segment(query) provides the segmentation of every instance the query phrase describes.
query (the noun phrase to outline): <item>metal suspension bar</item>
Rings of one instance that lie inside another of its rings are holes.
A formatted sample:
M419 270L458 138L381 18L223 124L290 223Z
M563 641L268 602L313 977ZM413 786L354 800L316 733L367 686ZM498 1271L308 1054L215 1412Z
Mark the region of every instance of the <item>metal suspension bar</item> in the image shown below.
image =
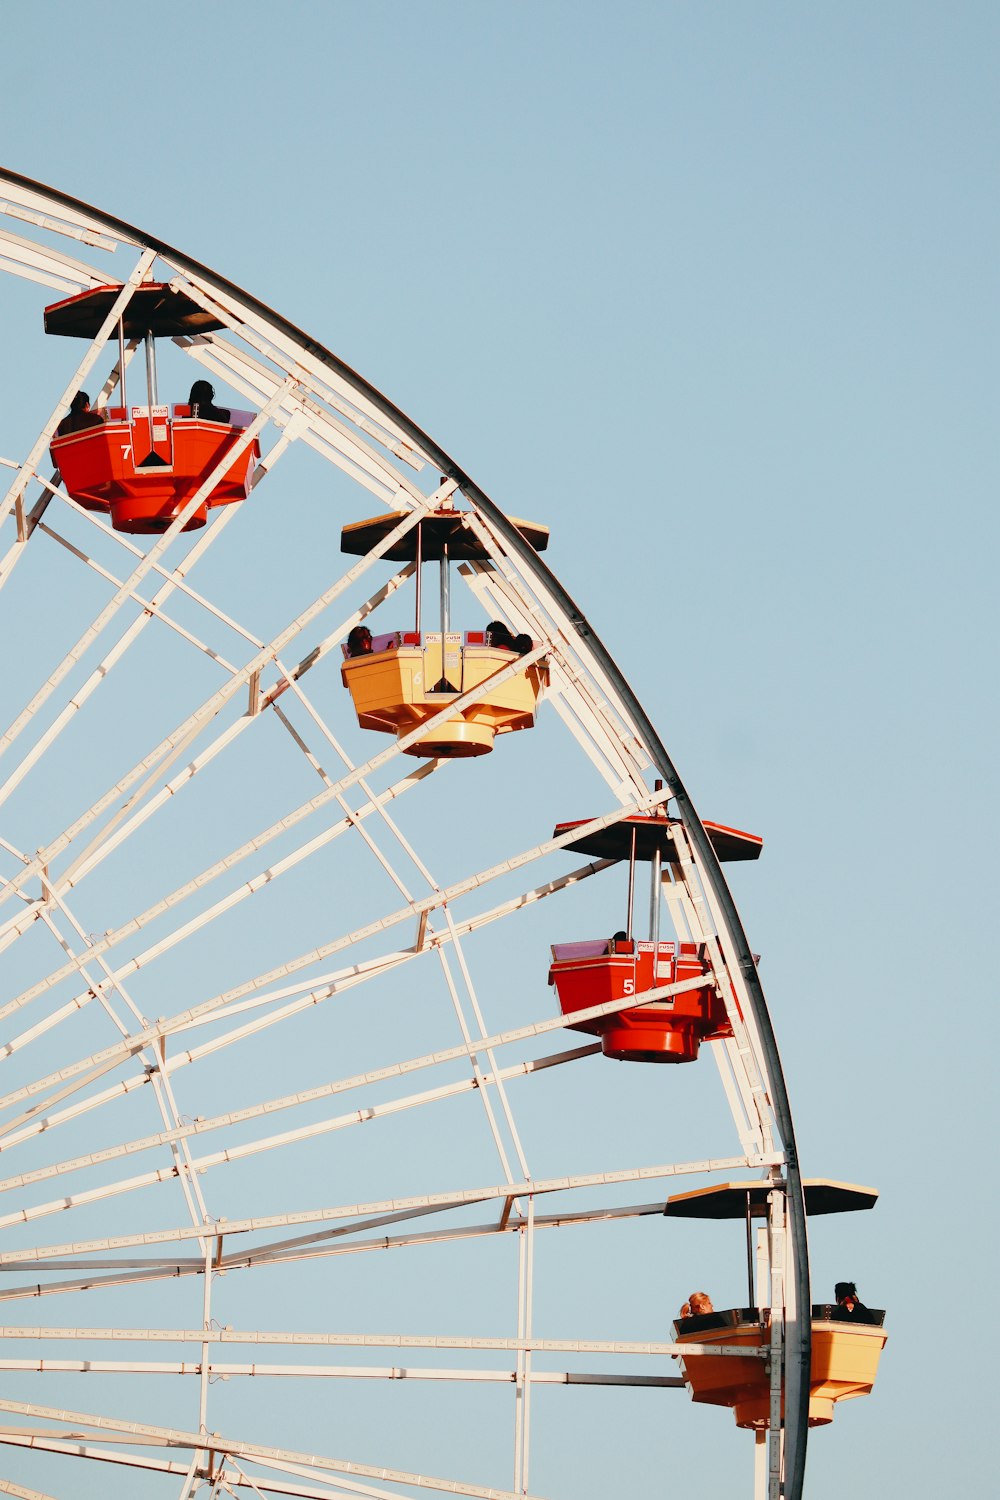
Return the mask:
M239 1458L268 1458L287 1459L320 1469L364 1476L469 1496L474 1500L516 1500L509 1492L398 1470L262 1445L218 1434L213 1447ZM172 1446L198 1449L201 1445L201 1434L178 1429L131 1421L126 1422L71 1410L43 1406L38 1404L12 1401L0 1398L0 1410L22 1415L89 1426L101 1431L122 1432L140 1440L146 1437L163 1440Z
M683 1163L577 1175L512 1184L504 1183L427 1195L381 1200L277 1214L227 1220L224 1234L228 1236L302 1224L338 1222L388 1210L393 1221L418 1214L443 1212L508 1196L514 1188L516 1197L529 1192L545 1194L676 1176L696 1171L714 1170L712 1165ZM205 1236L205 1225L151 1231L45 1246L0 1251L0 1266L20 1265L41 1259L78 1256L116 1249L178 1243Z
M664 997L704 986L704 979L700 976L643 992L641 1000L629 997L575 1011L572 1017L558 1016L494 1035L479 1043L438 1050L425 1056L426 1060L406 1067L430 1065L467 1056L472 1048L497 1047L543 1035L549 1031L574 1027L581 1021L601 1018L631 1006L646 1005ZM62 1071L62 1077L75 1073L76 1081L55 1092L0 1128L0 1137L10 1137L19 1125L116 1067L127 1058L142 1050L150 1041L170 1034L169 1023L160 1022L149 1027L126 1042ZM1 1106L29 1096L34 1090L30 1087L15 1091L0 1102ZM783 1160L782 1153L774 1153L766 1159ZM47 1086L58 1078L58 1074L43 1080ZM78 1071L92 1064L90 1070L81 1078ZM382 1069L378 1076L388 1076ZM309 997L306 1004L316 1003Z
M83 634L0 738L0 757L5 753L34 715L83 656L155 563L180 534L187 520L210 495L230 465L248 448L271 415L271 404L264 407L217 462L147 555L139 560L133 570ZM1 804L108 673L145 627L150 617L144 613L135 620L34 748L0 788ZM155 601L159 605L172 591L172 585L167 581L156 594ZM211 531L215 536L229 519L224 515ZM186 559L186 570L190 569L192 558ZM232 515L236 508L227 508Z
M182 1016L190 1018L224 1006L260 989L277 977L285 977L380 931L384 931L425 911L429 913L490 882L564 846L575 838L590 834L621 820L625 810L618 809L479 872L336 939L227 991L173 1018L174 1027ZM43 991L36 986L22 993L0 1010L0 1020ZM122 978L150 960L154 950L148 950L115 971L115 978ZM335 786L340 791L357 780L375 763L371 760L366 766L342 778ZM66 1078L89 1067L91 1058L60 1070L59 1077ZM333 792L325 791L304 806L312 810L330 800ZM91 947L92 956L107 949L109 940L100 940ZM0 1109L5 1107L23 1094L0 1097ZM651 794L640 806L649 806L665 794ZM276 829L290 826L290 818L272 826ZM65 966L57 974L61 979L73 970ZM46 988L57 981L50 975L41 985ZM186 894L197 885L195 881L180 889ZM130 923L119 932L133 930ZM220 866L228 869L227 861L221 861ZM43 1081L36 1085L36 1091L45 1085ZM242 899L236 892L231 900Z
M378 811L379 803L392 799L415 785L422 774L431 774L424 770L412 773L355 811L348 808L348 815L252 877L245 878L233 890L115 970L114 979L121 980L158 957L240 903L264 889L313 854ZM279 820L266 831L234 851L121 926L90 944L89 957L97 957L108 952L126 937L138 931L206 885L217 874L230 870L239 858L256 851L291 827L291 820ZM0 1019L21 1008L80 969L78 963L72 959L16 997L0 1010ZM0 1055L9 1055L88 1002L88 995L77 995L56 1012L6 1043Z
M247 987L240 986L236 995L228 992L178 1014L169 1020L162 1020L123 1040L118 1047L109 1048L73 1063L33 1084L12 1091L0 1098L0 1108L7 1108L57 1084L56 1091L0 1127L0 1137L9 1135L22 1123L83 1088L119 1065L140 1050L151 1039L160 1038L198 1023L225 1007L229 1000L243 996ZM501 1034L505 1041L519 1040L576 1024L561 1016ZM348 986L335 984L323 993L309 993L280 1013L280 1020ZM625 1001L614 1001L573 1014L581 1019L614 1014L625 1005ZM657 996L682 992L699 984L691 978L674 986L662 986L646 993L644 1005ZM273 1015L242 1029L242 1035L248 1035L277 1019ZM346 939L337 944L325 945L322 953L316 952L316 960L335 949L351 945ZM413 947L405 953L401 961L419 956L421 951ZM278 971L260 977L258 987L273 979ZM297 961L284 967L287 973L302 965ZM498 1045L493 1039L485 1039L482 1046ZM217 1050L217 1044L207 1044L203 1051Z
M449 935L451 939L479 1032L480 1041L485 1042L487 1030L469 967L466 961L457 926L449 906L445 906L444 910ZM491 1048L483 1046L496 1085L496 1089L522 1174L526 1180L531 1176L526 1157L515 1122L507 1091ZM443 945L439 945L439 951L443 952Z
M578 1340L442 1335L277 1332L220 1328L210 1329L80 1328L0 1326L0 1338L7 1339L142 1343L199 1343L231 1345L355 1348L403 1348L508 1352L531 1348L537 1354L558 1353L624 1355L664 1358L678 1354L707 1354L722 1358L769 1358L767 1350L714 1344L709 1340L700 1343L652 1342L612 1340ZM57 1367L48 1359L27 1361L32 1369L44 1364L46 1370ZM662 1212L662 1205L653 1205L651 1211ZM185 1372L198 1367L184 1363ZM544 1219L540 1218L537 1225L544 1228Z
M241 688L247 685L255 672L263 669L274 654L280 651L409 530L419 514L414 511L288 625L226 684L218 690L134 768L108 791L66 830L40 852L27 868L21 872L0 891L0 900L5 899L18 887L52 862L78 834L112 804L122 792L146 775L147 769L173 750L179 742L187 740L213 719ZM319 658L314 652L299 665L302 673ZM268 703L282 691L280 683L265 696ZM163 792L163 799L173 794L176 788ZM335 641L326 642L327 649L331 649Z
M523 1222L512 1217L505 1224L494 1219L487 1223L392 1236L384 1235L366 1239L331 1239L351 1231L336 1231L304 1238L278 1249L269 1248L222 1257L219 1270L248 1269L263 1265L286 1264L299 1260L449 1243L459 1240L481 1239L500 1233L515 1233ZM20 1300L73 1291L84 1291L200 1275L204 1266L200 1257L123 1257L113 1260L80 1258L72 1262L36 1261L33 1267L36 1273L74 1268L111 1273L101 1277L92 1274L58 1282L36 1282L0 1291L0 1301ZM662 1214L664 1202L536 1217L536 1228L561 1228ZM738 1158L725 1163L715 1163L711 1170L760 1165Z
M490 1383L515 1384L519 1378L516 1371L505 1369L485 1369L401 1366L336 1365L316 1364L234 1363L214 1361L207 1367L211 1377L283 1378L393 1381L410 1380L451 1382L475 1384ZM0 1360L0 1371L43 1373L82 1373L190 1376L202 1376L203 1362L164 1361L24 1360ZM633 1386L685 1389L685 1381L680 1377L587 1371L525 1371L523 1378L525 1400L531 1384ZM678 1346L687 1359L690 1351L687 1346Z
M170 1141L173 1166L170 1177L178 1180L193 1224L201 1225L208 1216L200 1185L192 1165L189 1149L184 1139ZM148 1072L163 1123L168 1129L179 1126L180 1118L169 1081L163 1068L163 1055L160 1047L154 1046L146 1049ZM102 994L101 1000L111 1019L121 1033L127 1034L127 1029L115 1012L110 999ZM57 898L58 904L80 938L84 937L83 930L61 898ZM139 1011L123 987L116 985L116 989L133 1014L142 1021ZM94 990L94 985L83 969L84 976ZM103 960L99 960L106 973L110 972Z
M86 354L81 362L0 504L0 525L13 508L36 472L36 466L49 443L59 420L69 408L71 401L100 355L113 329L128 305L136 288L156 259L156 250L146 249L141 253L136 265L124 284Z

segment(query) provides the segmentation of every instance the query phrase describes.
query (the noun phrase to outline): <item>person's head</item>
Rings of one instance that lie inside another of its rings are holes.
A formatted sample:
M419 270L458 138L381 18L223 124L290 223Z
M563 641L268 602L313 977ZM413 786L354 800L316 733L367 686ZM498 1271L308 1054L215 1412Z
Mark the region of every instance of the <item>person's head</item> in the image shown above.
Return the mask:
M372 635L370 629L363 625L356 625L349 633L347 640L348 651L350 656L372 653Z
M710 1297L705 1292L696 1292L689 1295L689 1303L692 1315L698 1316L707 1314L713 1312L713 1305Z
M856 1285L852 1282L838 1282L835 1286L835 1296L838 1304L852 1303L857 1301L858 1297Z
M73 397L70 410L74 413L87 412L90 408L90 398L87 392L81 390Z
M199 405L203 406L213 404L215 393L214 388L208 380L200 379L193 383L189 397L189 406Z

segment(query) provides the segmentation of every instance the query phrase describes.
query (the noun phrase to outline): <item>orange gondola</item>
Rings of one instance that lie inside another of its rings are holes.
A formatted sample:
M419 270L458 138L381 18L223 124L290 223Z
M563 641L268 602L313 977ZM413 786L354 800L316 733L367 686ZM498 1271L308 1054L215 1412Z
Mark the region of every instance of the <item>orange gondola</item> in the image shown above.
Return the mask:
M449 568L452 559L484 559L489 554L467 522L470 515L446 502L418 522L382 555L393 561L413 561L416 565L416 619L413 631L392 631L374 637L364 630L364 649L357 652L345 644L342 680L351 693L360 727L407 737L461 698L466 701L434 728L406 743L406 753L420 757L470 758L491 752L496 735L533 727L538 699L548 682L548 668L543 660L530 660L521 671L509 671L536 643L483 631L454 632L450 629ZM342 550L362 556L406 519L402 511L345 526L342 535ZM441 562L441 630L426 632L421 629L421 565L430 559ZM538 551L547 546L548 529L517 519L513 522Z
M771 1373L766 1355L771 1345L770 1311L759 1304L678 1318L674 1324L676 1343L746 1350L746 1355L718 1352L680 1356L684 1378L694 1402L730 1407L738 1427L762 1431L771 1425ZM808 1422L813 1427L831 1423L836 1403L871 1393L887 1336L883 1329L884 1309L857 1307L850 1316L836 1304L817 1304L810 1309L811 1351ZM766 1180L720 1184L669 1198L663 1211L667 1217L744 1220L746 1227L749 1295L754 1298L751 1223L768 1215L768 1198L775 1185ZM870 1188L815 1178L803 1183L804 1204L808 1215L872 1209L878 1194Z

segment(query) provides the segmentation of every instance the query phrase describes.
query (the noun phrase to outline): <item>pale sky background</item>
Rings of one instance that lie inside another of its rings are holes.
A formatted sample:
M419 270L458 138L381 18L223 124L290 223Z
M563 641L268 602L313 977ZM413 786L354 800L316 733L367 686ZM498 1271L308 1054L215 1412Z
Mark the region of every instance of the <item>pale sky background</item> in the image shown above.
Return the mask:
M886 1314L890 1337L877 1389L809 1443L809 1500L984 1491L992 1474L993 1365L971 1303L992 1308L996 1265L994 882L995 574L998 80L1000 13L991 3L776 4L184 3L149 11L119 3L6 7L0 95L3 163L159 235L248 289L341 355L433 435L504 509L551 524L550 564L584 608L653 718L701 813L763 834L764 858L733 884L763 974L807 1173L873 1184L883 1193L874 1214L816 1221L811 1233L816 1300L846 1275ZM653 1338L686 1285L650 1321ZM960 1304L962 1319L928 1318Z

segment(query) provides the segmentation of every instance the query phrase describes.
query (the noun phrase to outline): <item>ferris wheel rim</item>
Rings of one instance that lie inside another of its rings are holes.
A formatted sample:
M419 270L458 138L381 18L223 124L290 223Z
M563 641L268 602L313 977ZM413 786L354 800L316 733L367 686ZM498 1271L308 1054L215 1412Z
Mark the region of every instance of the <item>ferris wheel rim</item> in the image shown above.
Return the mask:
M498 506L452 456L380 390L327 347L259 299L185 252L121 219L48 185L0 166L0 185L7 183L90 220L127 243L156 254L250 312L349 385L413 443L486 519L528 576L540 582L557 603L577 635L580 652L595 663L640 732L643 745L658 773L667 781L701 865L717 899L746 986L765 1057L767 1082L784 1152L785 1192L793 1253L796 1317L786 1370L786 1465L783 1492L788 1500L799 1500L802 1491L808 1424L810 1348L809 1273L804 1196L790 1103L772 1022L743 925L714 850L692 800L656 730L620 668L571 595Z

